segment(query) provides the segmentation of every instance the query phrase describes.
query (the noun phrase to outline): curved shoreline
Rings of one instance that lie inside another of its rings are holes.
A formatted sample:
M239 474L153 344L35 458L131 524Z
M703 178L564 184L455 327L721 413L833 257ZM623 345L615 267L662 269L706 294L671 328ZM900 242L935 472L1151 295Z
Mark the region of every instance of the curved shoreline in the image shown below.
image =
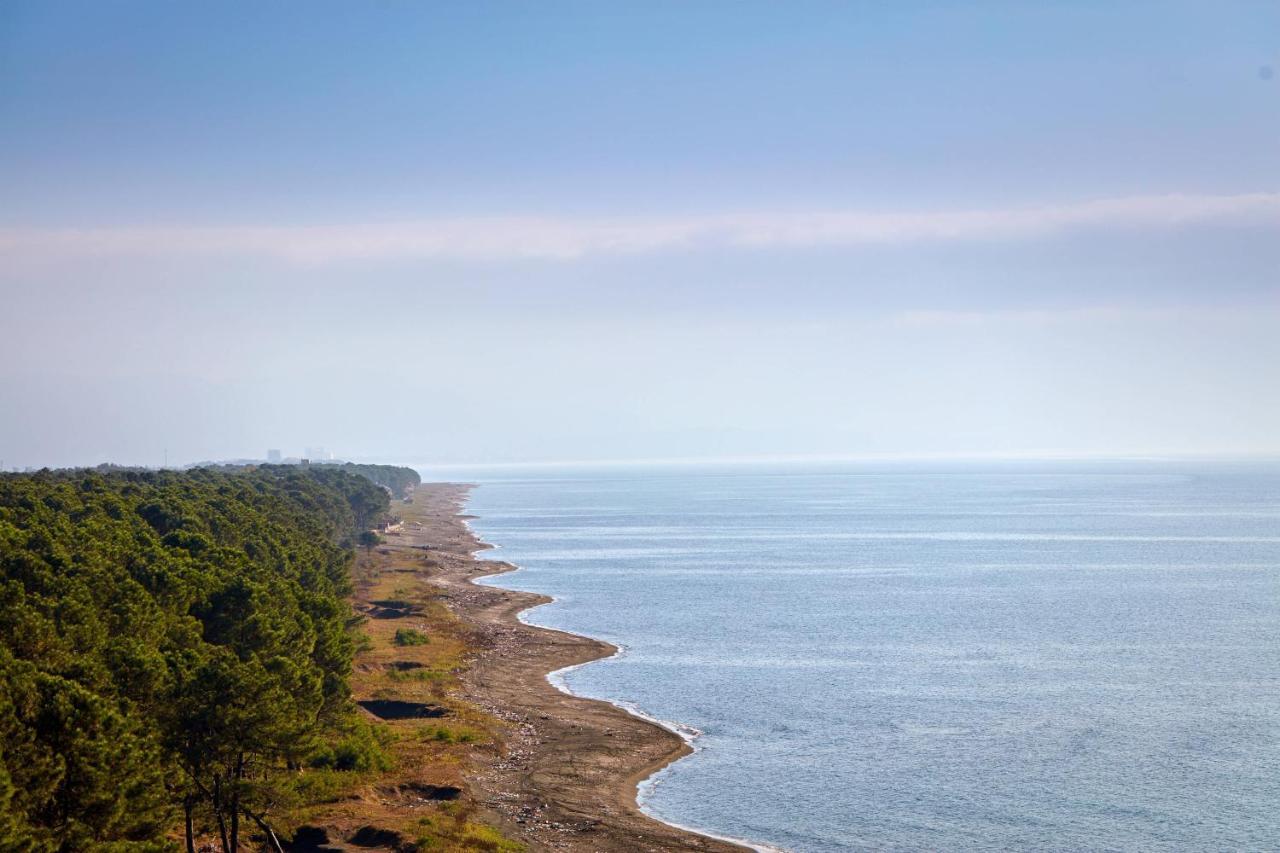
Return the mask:
M612 656L618 648L599 640L524 622L521 613L553 601L551 597L473 581L499 576L518 568L504 561L476 559L475 553L490 549L466 523L465 506L471 487L463 484L425 484L415 493L413 513L422 526L406 534L407 544L427 551L431 558L430 580L440 591L440 599L469 629L473 656L462 678L463 698L508 724L503 754L472 768L468 777L477 801L505 832L536 850L627 851L741 851L761 848L667 823L643 811L638 804L639 784L694 750L679 733L608 701L582 697L561 689L548 677L555 672Z
M565 673L607 660L623 657L627 651L626 646L619 646L597 637L556 628L529 620L524 617L538 608L559 602L559 598L547 594L548 601L534 605L516 614L518 621L532 628L566 633L610 646L614 651L605 657L573 664L548 672L545 677L557 689L571 697L606 702L644 721L657 725L678 736L697 751L696 740L704 734L695 727L674 721L661 719L627 703L602 697L594 697L576 693L570 689L562 677ZM479 560L477 562L498 564L510 567L498 572L473 578L473 582L494 578L524 570L524 566L507 561ZM505 587L494 584L478 584L508 592L525 592L509 587ZM496 549L498 546L487 543L488 548L482 550ZM769 853L774 848L765 848L765 853ZM702 834L714 836L709 833L698 831Z
M696 740L704 734L696 727L655 717L634 706L612 699L588 696L573 692L559 675L609 659L622 657L627 649L588 635L574 633L529 621L524 616L539 608L558 601L557 597L547 595L548 601L531 606L515 614L521 623L535 629L564 633L605 644L613 649L612 655L569 665L547 673L545 677L553 687L570 697L590 701L605 702L638 719L657 726L677 736L689 747L689 751L676 755L636 783L636 803L643 813L655 820L673 828L737 846L759 853L788 853L784 849L744 839L717 834L704 829L680 824L662 817L646 809L641 800L641 791L647 783L653 783L658 775L677 762L697 752ZM488 563L506 567L494 573L473 577L472 583L511 574L526 567L506 561L476 559L480 563ZM526 592L506 587L494 586L486 583L480 585L511 592ZM477 536L486 546L472 555L496 548L493 544L485 542ZM475 533L468 522L467 529ZM527 593L533 595L544 595L539 593Z

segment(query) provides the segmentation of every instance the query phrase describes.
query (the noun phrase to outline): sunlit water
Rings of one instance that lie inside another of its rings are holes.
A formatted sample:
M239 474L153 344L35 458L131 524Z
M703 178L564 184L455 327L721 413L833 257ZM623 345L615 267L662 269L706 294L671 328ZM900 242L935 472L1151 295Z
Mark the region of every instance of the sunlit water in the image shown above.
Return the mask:
M697 753L660 774L642 792L646 809L672 822L799 851L1012 849L1101 850L1280 849L1280 478L1272 468L1060 466L926 472L906 469L693 468L470 473L477 533L501 548L489 555L524 567L496 584L555 595L557 601L527 615L531 622L604 638L625 648L623 655L566 674L573 692L618 701L700 731Z

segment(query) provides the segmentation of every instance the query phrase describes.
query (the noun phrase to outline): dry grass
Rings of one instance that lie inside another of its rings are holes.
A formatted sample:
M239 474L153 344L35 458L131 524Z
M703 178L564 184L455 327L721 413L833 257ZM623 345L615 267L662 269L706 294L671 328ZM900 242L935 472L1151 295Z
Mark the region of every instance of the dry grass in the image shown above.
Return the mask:
M429 555L402 540L389 542L375 551L357 555L355 610L364 615L356 626L361 636L352 679L353 696L358 700L381 699L425 704L445 709L444 717L378 721L390 736L391 770L348 775L348 785L333 784L333 790L323 792L328 802L306 809L298 821L326 827L333 838L348 838L361 827L371 826L392 831L426 851L461 851L484 850L512 853L525 848L479 820L477 807L463 776L472 762L489 761L501 753L505 724L459 698L458 675L465 670L471 650L465 626L439 601L439 590L430 583L429 575L435 564ZM419 632L430 640L420 644L396 644L396 633L408 630ZM416 505L400 505L396 509L410 524L423 512ZM461 789L456 798L443 801L422 791Z

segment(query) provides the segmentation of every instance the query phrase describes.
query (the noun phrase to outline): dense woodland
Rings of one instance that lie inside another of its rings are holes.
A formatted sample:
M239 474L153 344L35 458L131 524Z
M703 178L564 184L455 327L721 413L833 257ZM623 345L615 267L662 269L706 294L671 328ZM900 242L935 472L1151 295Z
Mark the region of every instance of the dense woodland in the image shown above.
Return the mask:
M302 768L363 769L382 760L375 733L355 716L348 686L353 650L349 581L353 542L389 509L388 488L417 480L416 472L380 473L377 483L355 473L361 466L266 466L238 471L132 472L60 471L0 476L0 849L8 851L157 850L175 846L171 838L213 836L231 851L251 833L272 843L273 816L296 801Z
M360 464L347 462L338 466L341 470L364 477L391 491L394 496L403 497L420 484L421 478L417 471L411 468L388 465Z

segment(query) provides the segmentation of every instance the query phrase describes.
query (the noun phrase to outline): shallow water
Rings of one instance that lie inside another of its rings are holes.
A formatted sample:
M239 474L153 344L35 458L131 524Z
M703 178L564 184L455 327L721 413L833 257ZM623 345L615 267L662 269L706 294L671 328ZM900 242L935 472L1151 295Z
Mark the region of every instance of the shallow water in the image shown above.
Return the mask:
M632 704L650 715L699 729L698 752L660 774L642 790L645 808L673 822L800 851L963 849L1280 849L1280 475L1273 467L1060 465L928 471L908 468L675 468L471 473L476 532L523 569L494 583L554 595L558 601L527 615L532 622L608 639L625 654L565 674L573 692Z

